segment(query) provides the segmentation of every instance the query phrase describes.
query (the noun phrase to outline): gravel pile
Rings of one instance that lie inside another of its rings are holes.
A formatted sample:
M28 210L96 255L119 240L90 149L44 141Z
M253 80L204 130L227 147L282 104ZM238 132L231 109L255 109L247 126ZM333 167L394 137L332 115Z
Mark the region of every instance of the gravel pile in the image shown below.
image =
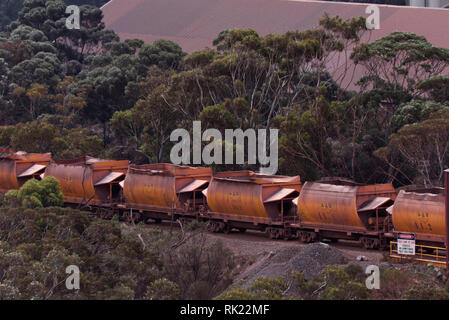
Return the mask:
M315 243L305 246L295 246L283 248L275 253L271 252L263 259L256 263L242 275L243 286L248 287L256 278L263 277L276 278L281 276L284 277L288 276L291 272L296 271L302 272L307 280L312 278L323 270L328 265L343 264L347 262L345 257L339 250L324 243Z

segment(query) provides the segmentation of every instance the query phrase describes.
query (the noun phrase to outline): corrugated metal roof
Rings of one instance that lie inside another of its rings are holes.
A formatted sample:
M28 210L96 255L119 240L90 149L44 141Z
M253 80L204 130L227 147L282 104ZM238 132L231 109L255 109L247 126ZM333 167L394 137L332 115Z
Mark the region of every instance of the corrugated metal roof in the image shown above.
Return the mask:
M361 207L356 211L361 212L375 210L385 204L392 199L388 197L377 197L361 205Z
M95 183L95 186L106 184L108 184L112 182L116 179L125 175L125 173L121 172L111 172L108 174L100 180L99 181Z
M185 186L180 190L177 192L180 193L192 192L200 188L209 182L210 181L204 180L195 180Z
M26 177L31 176L46 168L46 165L35 164L33 165L18 175L19 179L21 177Z
M297 190L293 189L286 188L282 188L275 193L264 200L264 203L279 201L285 198Z

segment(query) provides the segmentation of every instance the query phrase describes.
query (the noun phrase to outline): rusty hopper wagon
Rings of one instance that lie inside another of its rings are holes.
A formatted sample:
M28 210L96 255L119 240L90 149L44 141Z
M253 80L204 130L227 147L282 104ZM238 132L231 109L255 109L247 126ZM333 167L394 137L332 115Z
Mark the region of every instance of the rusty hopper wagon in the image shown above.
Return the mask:
M433 189L406 191L401 189L392 210L393 222L395 227L395 231L400 232L415 233L416 239L424 243L434 244L435 243L444 244L445 240L445 206L444 189Z
M298 200L298 213L300 221L298 234L298 238L304 242L312 242L322 238L333 240L339 239L360 240L366 248L378 248L386 245L387 241L383 235L392 229L391 216L386 209L393 204L396 197L396 191L391 184L369 185L360 185L346 181L332 181L328 182L305 182Z
M208 185L212 176L212 168L207 168L183 166L168 164L150 164L148 165L131 165L123 183L123 190L125 202L124 208L134 220L145 220L152 219L158 222L168 217L173 218L171 214L189 216L195 216L198 211L205 206L206 202L202 192Z
M66 204L74 204L81 207L112 208L112 205L120 201L121 188L120 183L125 177L129 164L129 160L118 161L114 161L98 159L87 156L72 160L55 160L47 166L44 176L54 176L60 183ZM101 212L102 217L106 212Z
M288 237L283 228L286 222L296 218L293 202L301 190L300 176L292 177L259 174L249 171L238 171L236 172L225 172L215 174L208 188L205 192L209 209L211 231L218 232L229 232L233 227L242 231L249 229L264 230L273 238L279 238Z
M15 152L9 149L0 148L0 192L3 193L13 189L18 189L28 180L34 178L40 179L40 177L51 160L51 153L39 154L31 154L23 152Z

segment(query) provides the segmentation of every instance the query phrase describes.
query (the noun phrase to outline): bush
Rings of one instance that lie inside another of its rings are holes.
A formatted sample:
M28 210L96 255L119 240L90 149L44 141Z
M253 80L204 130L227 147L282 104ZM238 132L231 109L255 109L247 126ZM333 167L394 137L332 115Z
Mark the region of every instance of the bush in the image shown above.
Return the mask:
M389 299L398 299L412 286L410 279L412 278L410 274L406 272L400 270L392 269L381 270L380 280L381 286L378 292L382 298Z
M7 206L14 207L20 206L24 208L34 208L58 206L63 206L64 202L64 198L60 186L59 181L53 177L47 177L40 181L33 179L28 180L19 190L11 190L6 193L4 202Z
M205 234L205 230L204 226L200 227L195 222L193 226L186 225L185 230L193 230L184 235L184 239L182 239L176 244L165 249L162 256L164 267L163 271L166 278L174 283L178 284L180 292L179 295L180 299L211 299L227 287L232 283L231 275L235 265L234 257L230 250L224 247L221 242L208 243Z
M170 299L208 298L229 283L225 280L232 269L233 256L219 244L209 244L199 241L201 234L185 235L189 240L180 244L179 232L170 233L157 229L124 226L115 221L103 220L91 217L89 213L67 208L54 207L31 209L2 207L0 211L0 299ZM81 274L79 290L69 291L64 285L67 275L65 271L68 265L75 265L79 267ZM175 243L178 249L172 249Z
M413 300L449 300L449 293L445 289L441 288L432 287L424 284L420 284L412 287L404 294L403 298Z
M248 289L242 288L235 288L223 293L217 297L217 300L280 300L285 298L285 294L289 286L285 280L281 278L270 278L262 277L255 280Z
M147 291L146 298L150 300L175 300L179 298L180 291L178 285L167 279L163 278L155 281L149 286Z
M349 263L344 269L344 271L348 274L350 279L357 282L364 282L366 278L366 275L363 269L360 265L352 263Z

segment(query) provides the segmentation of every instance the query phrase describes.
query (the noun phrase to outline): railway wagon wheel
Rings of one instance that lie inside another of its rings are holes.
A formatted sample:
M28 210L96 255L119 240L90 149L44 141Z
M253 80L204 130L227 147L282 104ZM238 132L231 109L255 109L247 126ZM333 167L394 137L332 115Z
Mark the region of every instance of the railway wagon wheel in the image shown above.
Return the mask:
M207 224L207 231L210 232L215 232L216 225L215 221L209 221Z
M100 208L97 212L98 215L101 219L108 220L112 219L113 215L114 217L114 213L113 209Z
M140 222L141 218L142 220L142 215L138 212L133 212L129 211L123 213L123 217L124 221L131 224Z
M222 232L226 234L229 234L231 232L232 228L229 224L225 223L224 223L222 227Z
M147 224L161 224L162 222L162 220L158 218L147 218L143 219L144 223Z
M318 237L318 235L314 232L302 231L298 231L297 235L299 240L304 243L311 243L316 241Z
M207 230L210 232L215 233L223 232L224 230L226 225L222 222L214 221L209 221L207 226Z
M381 245L381 241L377 238L374 238L362 237L360 240L363 246L367 249L379 249Z
M284 237L284 234L282 229L276 228L267 228L266 231L270 239L280 239Z

